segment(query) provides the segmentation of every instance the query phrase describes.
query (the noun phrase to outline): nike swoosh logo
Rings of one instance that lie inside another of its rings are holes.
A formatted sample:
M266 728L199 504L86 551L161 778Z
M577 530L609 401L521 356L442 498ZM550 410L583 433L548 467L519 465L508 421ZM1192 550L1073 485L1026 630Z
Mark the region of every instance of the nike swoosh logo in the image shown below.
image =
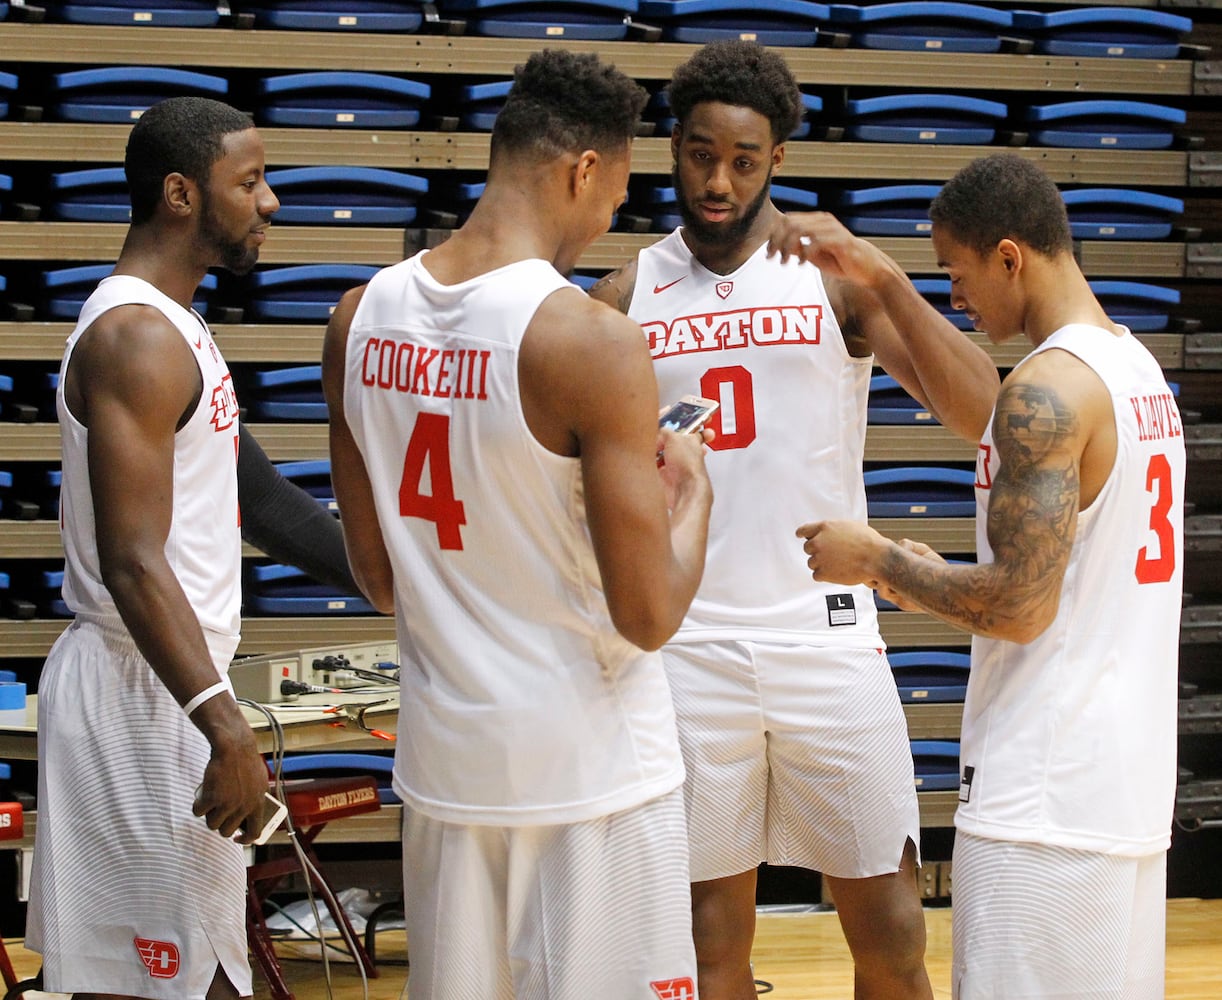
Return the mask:
M653 294L658 294L668 289L679 282L685 279L686 275L685 275L664 285L654 285Z

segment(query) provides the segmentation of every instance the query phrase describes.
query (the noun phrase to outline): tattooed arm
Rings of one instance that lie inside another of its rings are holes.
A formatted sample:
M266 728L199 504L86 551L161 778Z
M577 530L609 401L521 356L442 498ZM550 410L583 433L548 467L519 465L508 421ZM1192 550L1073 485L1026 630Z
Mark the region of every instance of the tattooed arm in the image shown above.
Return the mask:
M616 270L606 275L594 284L589 291L590 296L611 306L626 315L632 300L635 284L638 261L634 258Z
M1110 403L1100 382L1080 363L1059 351L1033 357L1003 383L992 428L1000 463L989 497L987 532L995 561L974 566L955 566L893 542L861 523L832 521L802 526L799 530L814 578L845 584L860 583L887 588L932 615L975 634L1026 643L1042 633L1056 617L1062 583L1074 537L1082 493L1081 470L1083 454L1111 425Z

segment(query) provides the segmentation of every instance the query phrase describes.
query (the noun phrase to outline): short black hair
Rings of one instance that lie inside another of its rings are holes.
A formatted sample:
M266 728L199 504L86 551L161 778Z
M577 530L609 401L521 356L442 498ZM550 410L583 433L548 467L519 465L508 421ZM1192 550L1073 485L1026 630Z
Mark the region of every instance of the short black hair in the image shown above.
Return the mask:
M686 62L676 68L668 87L669 104L679 123L683 124L695 106L706 101L750 108L770 120L774 145L785 141L801 124L803 113L802 98L795 78L782 57L755 42L729 40L708 43Z
M206 182L212 167L223 155L223 139L227 135L254 127L250 116L222 102L200 97L187 96L166 99L148 108L133 128L127 142L124 166L131 204L132 224L141 224L152 218L161 199L164 180L169 173L179 173L199 183Z
M997 153L978 159L959 170L942 188L930 205L929 216L932 222L946 229L954 240L983 254L995 248L1002 239L1014 239L1047 256L1073 251L1072 235L1064 200L1052 179L1035 163L1014 153Z
M490 147L494 159L498 152L532 153L542 160L587 149L606 152L629 144L636 133L641 113L648 96L644 89L612 65L602 63L596 54L551 49L531 54L526 63L515 68L513 84L504 105L495 119Z

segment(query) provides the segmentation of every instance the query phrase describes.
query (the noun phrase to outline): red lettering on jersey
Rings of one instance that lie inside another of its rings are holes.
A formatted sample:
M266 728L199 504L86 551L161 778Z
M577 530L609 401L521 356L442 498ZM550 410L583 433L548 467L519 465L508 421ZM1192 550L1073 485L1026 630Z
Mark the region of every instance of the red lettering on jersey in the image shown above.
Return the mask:
M816 345L821 343L822 305L808 305L763 307L678 317L669 322L653 322L642 324L653 358L709 351L721 351L753 345L795 344Z
M981 443L978 447L976 469L976 478L974 486L978 489L991 490L991 480L990 461L992 453L992 446Z
M655 995L660 1000L695 1000L696 995L694 982L690 976L678 978L653 981L649 984Z
M441 349L387 339L370 338L364 349L361 370L361 383L366 386L416 395L468 399L487 399L487 373L492 351L468 349Z
M177 946L171 942L143 938L137 936L133 940L143 963L148 970L150 977L160 979L171 979L177 975L180 965L180 955Z

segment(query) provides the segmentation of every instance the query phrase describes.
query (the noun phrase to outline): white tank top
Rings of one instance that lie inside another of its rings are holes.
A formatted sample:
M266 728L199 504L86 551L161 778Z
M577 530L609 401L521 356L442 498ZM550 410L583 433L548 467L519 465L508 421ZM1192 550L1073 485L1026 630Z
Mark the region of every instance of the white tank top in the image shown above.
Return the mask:
M188 421L175 435L172 514L165 555L199 621L219 672L224 674L238 644L241 620L241 543L237 491L238 406L230 373L203 319L192 310L185 309L144 280L126 274L106 277L86 301L64 352L56 398L63 456L60 514L66 564L62 596L73 613L122 627L112 598L101 580L88 464L87 431L71 414L64 398L65 373L78 338L102 314L120 305L137 304L155 307L180 331L199 365L203 386L199 403Z
M1056 620L1029 645L978 637L974 640L961 743L962 782L956 827L975 835L1134 856L1167 849L1176 783L1177 669L1182 592L1185 449L1179 411L1159 366L1145 347L1127 331L1119 337L1091 325L1071 325L1058 330L1034 352L1063 349L1093 368L1112 395L1117 431L1115 466L1095 501L1079 515ZM977 548L981 564L993 559L986 532L989 489L999 467L990 424L977 455Z
M742 639L883 648L871 590L813 582L796 530L800 524L829 518L867 519L862 469L868 387L874 359L850 357L817 267L767 258L764 245L733 273L719 276L700 265L676 231L639 254L635 290L628 314L643 326L655 364L662 406L690 393L719 400L721 408L710 423L717 435L706 463L715 490L703 583L675 640Z
M611 622L586 522L580 460L556 455L539 444L524 421L518 381L518 352L528 324L545 298L570 284L543 260L526 260L454 285L441 285L427 272L420 255L376 274L355 313L348 341L344 393L346 416L368 469L380 524L394 570L398 643L403 664L394 787L413 807L444 821L507 826L583 821L637 805L679 787L684 776L671 703L659 653L645 653L619 636Z

